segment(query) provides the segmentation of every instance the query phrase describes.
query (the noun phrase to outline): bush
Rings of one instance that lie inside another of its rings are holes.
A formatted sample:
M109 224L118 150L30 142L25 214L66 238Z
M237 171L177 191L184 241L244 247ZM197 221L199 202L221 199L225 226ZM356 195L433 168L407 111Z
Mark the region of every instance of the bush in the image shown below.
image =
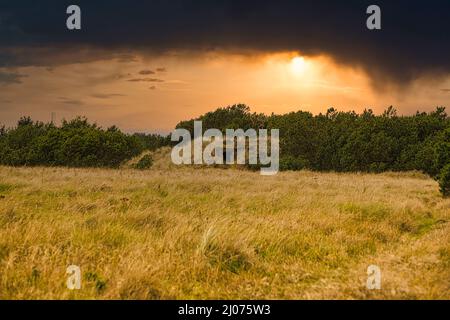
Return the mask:
M203 130L217 128L225 134L227 129L280 129L280 170L296 170L307 169L321 171L354 172L356 171L371 172L421 170L433 177L437 176L445 164L450 162L450 120L443 107L437 107L435 111L408 116L398 116L394 108L390 106L382 115L376 115L369 109L359 114L355 112L340 112L331 107L326 114L313 115L312 113L300 111L281 115L268 115L251 113L249 107L242 105L233 105L205 114L195 119L203 122ZM193 134L194 119L180 122L176 127L186 129ZM252 170L257 167L249 166Z
M450 196L450 164L447 164L442 170L439 176L439 182L440 190L443 196L446 197Z
M294 170L292 171L300 170L304 169L308 167L308 165L307 161L299 157L287 156L280 158L280 170L284 171L287 170Z
M144 155L134 166L135 169L139 169L141 170L148 169L153 165L153 161L152 157L148 154L146 155Z
M58 128L52 124L44 124L40 122L33 122L28 116L19 120L17 127L3 131L0 137L0 164L16 166L34 166L38 165L80 167L119 167L121 163L141 153L143 149L137 137L125 134L115 128L103 129L94 124L88 123L87 119L79 117L69 121L63 121L62 126Z

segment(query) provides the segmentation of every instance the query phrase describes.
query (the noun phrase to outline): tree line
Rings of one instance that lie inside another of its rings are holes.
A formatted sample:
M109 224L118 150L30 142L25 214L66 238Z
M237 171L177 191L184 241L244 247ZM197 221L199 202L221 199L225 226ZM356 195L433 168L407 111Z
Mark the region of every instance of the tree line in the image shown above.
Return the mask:
M222 130L231 129L280 129L280 170L296 170L307 169L319 171L354 172L373 172L419 170L437 179L450 175L450 119L443 107L438 107L432 112L421 112L408 116L398 116L395 108L390 107L381 114L377 115L368 108L361 113L339 111L330 107L325 114L314 115L309 112L299 111L281 115L267 115L252 112L244 103L216 109L197 118L178 123L176 128L185 128L193 132L194 120L200 120L203 124L203 130L214 128ZM170 136L143 133L125 134L115 126L105 129L90 123L86 118L78 117L69 121L64 120L60 126L34 121L28 117L22 117L14 128L0 127L0 164L15 166L34 166L39 165L85 167L117 167L122 163L146 150L153 150L171 144ZM444 192L450 192L444 186Z
M154 150L167 143L168 138L153 134L144 134L140 133L129 135L122 132L115 126L104 129L95 124L89 123L85 117L78 117L69 121L63 120L61 126L57 126L52 123L45 123L34 121L29 117L21 117L15 128L0 127L0 164L14 166L36 166L40 165L47 166L90 167L117 167L122 163L146 150Z
M242 129L254 128L279 129L280 135L280 170L296 170L307 169L319 171L354 172L375 172L419 170L437 179L444 177L444 167L448 167L445 172L450 176L450 120L443 107L438 107L432 112L421 112L408 116L399 116L394 107L390 107L378 116L369 108L360 113L339 111L330 107L325 114L314 115L309 112L299 111L281 115L268 115L251 113L249 107L243 104L237 104L206 113L198 118L180 122L177 127L193 131L193 120L203 121L203 131L214 127L225 132L225 128Z

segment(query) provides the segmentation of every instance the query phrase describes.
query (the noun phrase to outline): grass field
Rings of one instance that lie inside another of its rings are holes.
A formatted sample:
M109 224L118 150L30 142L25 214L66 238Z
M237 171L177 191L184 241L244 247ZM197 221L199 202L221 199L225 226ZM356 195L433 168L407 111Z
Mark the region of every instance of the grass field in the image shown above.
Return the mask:
M323 299L450 298L450 200L441 199L436 182L418 173L350 174L304 172L284 172L272 177L265 177L253 172L232 169L158 168L148 170L112 169L18 168L0 167L0 299L215 299ZM80 266L82 273L82 289L70 291L66 287L66 268L72 264ZM366 289L367 267L372 264L379 265L382 273L382 290Z

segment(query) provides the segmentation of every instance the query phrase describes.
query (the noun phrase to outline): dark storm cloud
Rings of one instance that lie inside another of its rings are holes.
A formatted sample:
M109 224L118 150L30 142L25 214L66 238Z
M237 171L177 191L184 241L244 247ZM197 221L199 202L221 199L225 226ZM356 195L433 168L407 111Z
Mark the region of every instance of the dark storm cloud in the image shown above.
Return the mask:
M106 58L106 52L116 52L134 50L154 54L171 50L186 50L201 51L210 49L272 51L297 50L307 55L326 54L331 56L338 62L362 67L375 79L384 81L389 79L404 83L422 74L447 75L450 71L450 0L416 0L377 1L355 0L318 0L314 1L288 0L269 1L263 0L167 0L141 1L136 0L76 1L82 10L82 31L68 31L65 26L65 8L73 2L44 0L38 1L1 1L0 8L2 20L0 27L0 66L39 64L40 58L55 63L76 58L78 52L78 60ZM366 27L366 7L375 3L382 8L382 31L369 31ZM45 56L33 54L36 46L54 49ZM20 56L6 48L27 48ZM120 60L124 62L134 61L133 55L124 55ZM90 51L79 51L75 48L89 48ZM60 59L50 59L54 54ZM73 53L67 59L66 52Z
M60 65L76 63L82 63L91 62L99 60L112 59L119 59L120 54L113 51L91 46L75 44L52 44L42 42L40 46L36 45L16 45L12 47L7 44L2 42L0 37L0 68L5 67L24 67L33 66L51 68Z

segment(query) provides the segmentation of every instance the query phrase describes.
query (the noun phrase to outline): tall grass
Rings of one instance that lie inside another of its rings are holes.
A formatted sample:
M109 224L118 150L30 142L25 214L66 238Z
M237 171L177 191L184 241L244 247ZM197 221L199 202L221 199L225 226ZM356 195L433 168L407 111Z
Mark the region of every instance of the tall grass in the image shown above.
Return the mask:
M151 170L116 169L17 168L0 167L0 299L170 299L174 298L227 299L273 299L334 298L338 299L405 298L450 299L450 199L441 199L436 181L417 174L344 174L303 172L284 172L272 177L263 177L256 173L231 169L161 168L157 162ZM373 263L382 270L382 290L366 290L366 268ZM82 289L71 291L66 288L66 268L73 264L80 266L82 273Z

